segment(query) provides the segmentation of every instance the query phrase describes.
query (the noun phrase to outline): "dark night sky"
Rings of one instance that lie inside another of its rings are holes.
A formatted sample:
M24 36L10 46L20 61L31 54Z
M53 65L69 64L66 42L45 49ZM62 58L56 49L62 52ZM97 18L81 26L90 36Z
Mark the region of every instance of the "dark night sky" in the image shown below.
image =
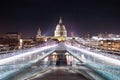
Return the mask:
M120 6L118 0L117 1L113 0L105 0L107 1L96 0L92 1L92 0L51 0L46 1L48 0L4 0L0 2L0 35L1 35L6 32L22 32L25 38L26 37L31 37L35 36L38 28L40 27L43 35L53 35L54 33L55 28L58 23L59 17L62 16L64 25L65 25L67 30L68 30L68 34L69 36L71 31L75 32L75 34L81 36L81 35L85 35L86 33L90 33L93 35L95 35L99 33L105 33L103 32L111 33L120 34Z

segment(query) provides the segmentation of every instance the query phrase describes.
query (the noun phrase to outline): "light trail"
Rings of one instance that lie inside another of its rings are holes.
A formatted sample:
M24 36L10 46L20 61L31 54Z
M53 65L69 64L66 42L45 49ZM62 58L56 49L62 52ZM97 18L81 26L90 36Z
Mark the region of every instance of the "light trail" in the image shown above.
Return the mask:
M75 49L85 54L91 55L91 56L95 58L103 61L111 65L113 65L120 66L120 60L115 59L105 56L98 54L94 52L89 51L85 49L81 48L73 47L75 46L65 45L70 48Z
M22 52L22 54L17 55L6 58L2 59L0 59L0 65L6 64L16 59L20 59L21 57L25 57L29 55L34 54L47 49L56 47L58 45L51 45L53 46L48 46L37 48L34 49L34 50L27 52Z

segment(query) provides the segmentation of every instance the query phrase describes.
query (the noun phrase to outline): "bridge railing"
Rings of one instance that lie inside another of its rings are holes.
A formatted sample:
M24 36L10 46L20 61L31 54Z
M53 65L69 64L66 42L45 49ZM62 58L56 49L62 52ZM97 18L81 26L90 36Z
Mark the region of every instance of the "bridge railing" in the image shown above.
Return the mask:
M50 42L48 44L48 42L38 45L34 47L22 49L14 50L6 51L0 52L0 59L7 58L8 57L17 55L26 53L27 52L33 51L34 49L41 48L47 46L56 45L56 42L52 41Z
M83 48L71 46L70 45L66 45L67 49L69 52L70 53L73 55L78 59L84 63L85 63L85 65L91 68L97 72L97 73L101 75L107 80L119 80L120 78L119 74L120 76L120 60L116 59L117 58L112 58L108 56L101 55L100 53L94 52L91 51Z
M91 80L105 80L104 77L103 77L97 73L96 72L96 71L91 68L87 66L85 66L87 65L83 63L75 64L77 63L73 64L72 65L71 69L76 72L81 74L87 78Z
M31 66L35 63L41 60L50 54L54 51L55 51L55 47L58 45L53 45L49 46L43 47L32 48L28 50L23 50L19 52L15 53L11 53L5 57L1 59L0 60L0 80L10 76L10 75L20 71L25 68Z
M91 64L87 64L87 66L92 67L96 72L104 77L106 78L104 79L111 80L119 80L120 78L119 74L120 76L120 67L116 66L106 65L107 64L94 63L89 63Z
M120 60L120 52L111 51L103 50L93 47L86 46L82 44L79 44L74 41L72 43L70 42L66 42L67 45L73 46L84 49L88 50L92 52L96 52L94 53L98 54L110 57L116 59Z

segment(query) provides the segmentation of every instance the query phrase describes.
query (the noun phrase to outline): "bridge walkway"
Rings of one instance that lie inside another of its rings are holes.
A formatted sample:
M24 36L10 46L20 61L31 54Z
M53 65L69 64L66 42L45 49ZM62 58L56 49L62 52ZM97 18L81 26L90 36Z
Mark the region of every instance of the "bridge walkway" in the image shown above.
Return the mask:
M54 67L56 68L52 69L52 71L41 76L39 76L31 80L91 80L89 79L88 79L82 75L78 73L76 73L70 70L67 69L69 68L61 67Z

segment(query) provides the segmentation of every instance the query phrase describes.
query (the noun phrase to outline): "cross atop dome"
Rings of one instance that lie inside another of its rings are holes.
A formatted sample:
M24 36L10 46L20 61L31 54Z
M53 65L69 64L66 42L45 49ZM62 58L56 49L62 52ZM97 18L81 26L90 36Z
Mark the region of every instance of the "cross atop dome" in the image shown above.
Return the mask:
M38 28L38 32L41 32L40 28Z
M62 24L62 17L60 17L59 22L59 24Z

